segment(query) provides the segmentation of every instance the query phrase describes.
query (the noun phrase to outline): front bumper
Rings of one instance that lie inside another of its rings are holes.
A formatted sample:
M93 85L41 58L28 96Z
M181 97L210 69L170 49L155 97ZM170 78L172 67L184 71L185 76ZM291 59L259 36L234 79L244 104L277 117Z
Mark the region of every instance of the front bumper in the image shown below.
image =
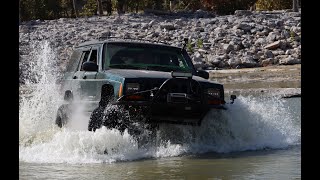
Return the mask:
M172 124L195 125L200 125L204 117L210 109L225 109L224 105L225 101L224 101L223 97L218 98L214 98L209 95L205 93L199 82L196 81L190 78L172 78L167 80L158 88L138 92L122 96L115 102L113 104L126 106L129 109L136 109L135 113L140 114L146 116L150 123L168 123ZM185 88L182 90L174 89L172 85L176 85L178 83L184 83L189 86L182 86ZM213 105L207 102L215 102Z

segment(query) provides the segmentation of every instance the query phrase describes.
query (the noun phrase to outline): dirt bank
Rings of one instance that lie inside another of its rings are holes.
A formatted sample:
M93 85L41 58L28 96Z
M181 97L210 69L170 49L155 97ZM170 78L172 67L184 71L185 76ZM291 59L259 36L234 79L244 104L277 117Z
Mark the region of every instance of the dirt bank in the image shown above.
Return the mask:
M301 94L301 64L296 65L292 65L272 66L253 68L236 69L222 70L213 70L209 71L211 80L216 81L223 84L225 88L227 96L229 93L240 94L257 94L255 93L264 94L276 93L283 94Z

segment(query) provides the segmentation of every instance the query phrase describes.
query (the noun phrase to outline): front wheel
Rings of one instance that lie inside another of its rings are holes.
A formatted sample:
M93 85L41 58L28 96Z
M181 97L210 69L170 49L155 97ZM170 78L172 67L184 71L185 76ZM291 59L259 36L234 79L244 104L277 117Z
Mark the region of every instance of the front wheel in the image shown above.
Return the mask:
M95 131L95 130L100 128L102 125L104 113L105 107L99 106L96 109L95 108L91 114L88 126L88 130L91 131Z
M106 107L104 106L98 106L91 114L89 122L88 129L90 131L94 131L102 127L102 125L108 128L109 129L114 129L112 128L118 129L122 134L127 127L125 121L126 121L123 117L123 112L119 110L119 107L112 105Z
M109 129L115 129L119 130L122 134L126 130L132 136L137 140L139 147L143 147L151 143L152 145L156 138L156 133L159 125L149 123L146 118L140 113L134 113L123 106L119 105L109 105L106 107L99 106L92 112L89 123L88 128L89 131L94 131L104 126Z

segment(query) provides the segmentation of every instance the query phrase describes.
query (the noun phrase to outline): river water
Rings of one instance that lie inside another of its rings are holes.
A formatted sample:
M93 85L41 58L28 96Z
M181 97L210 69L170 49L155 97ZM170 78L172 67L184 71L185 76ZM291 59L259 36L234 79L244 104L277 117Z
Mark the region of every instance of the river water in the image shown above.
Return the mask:
M88 120L86 116L75 116L70 126L60 129L54 125L55 113L62 97L59 93L59 85L55 83L58 72L52 63L55 59L54 52L48 44L44 44L34 55L33 72L37 72L32 75L37 82L27 81L26 86L32 87L32 96L20 95L19 114L19 179L301 179L301 98L283 98L277 93L270 91L263 95L243 93L238 88L235 103L227 105L228 111L210 111L200 127L194 127L174 125L161 125L157 135L157 143L143 148L138 148L137 142L126 132L122 135L116 130L111 130L104 128L99 129L95 132L86 131ZM106 148L108 153L103 153Z

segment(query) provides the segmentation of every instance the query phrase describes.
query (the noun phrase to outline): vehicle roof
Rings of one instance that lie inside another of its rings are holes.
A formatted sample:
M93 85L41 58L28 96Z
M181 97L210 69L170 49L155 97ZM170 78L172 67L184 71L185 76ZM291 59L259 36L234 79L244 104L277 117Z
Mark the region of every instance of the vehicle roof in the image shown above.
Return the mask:
M165 42L160 41L156 41L140 39L135 39L117 38L109 38L111 39L101 40L94 40L88 41L81 43L75 47L77 48L90 45L100 44L112 42L119 43L124 43L141 44L146 44L153 45L164 46L174 48L181 48L179 47L173 46L165 43Z

